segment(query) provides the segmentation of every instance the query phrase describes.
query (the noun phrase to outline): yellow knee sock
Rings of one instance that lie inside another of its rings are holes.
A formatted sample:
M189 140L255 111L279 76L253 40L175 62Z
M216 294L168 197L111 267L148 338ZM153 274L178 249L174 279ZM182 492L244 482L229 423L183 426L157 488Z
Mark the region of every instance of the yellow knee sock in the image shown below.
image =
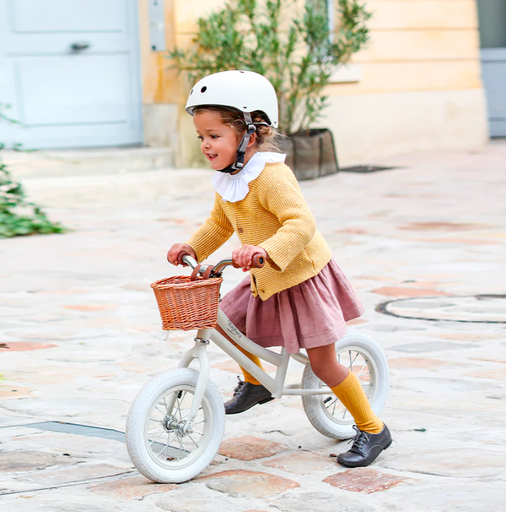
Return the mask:
M376 416L371 407L359 380L351 371L346 378L338 385L331 389L343 404L353 417L358 428L362 431L374 434L380 433L383 428L383 422Z
M247 351L239 345L232 341L234 345L255 364L263 370L260 359ZM251 384L256 385L261 385L261 383L252 375L246 370L242 367L241 367L244 377L244 381Z

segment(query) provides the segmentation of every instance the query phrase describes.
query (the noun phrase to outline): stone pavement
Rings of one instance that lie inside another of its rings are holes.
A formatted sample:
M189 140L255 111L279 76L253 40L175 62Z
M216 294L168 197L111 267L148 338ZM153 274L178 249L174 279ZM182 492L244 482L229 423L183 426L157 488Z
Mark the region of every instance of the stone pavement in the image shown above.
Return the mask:
M506 470L506 268L506 143L495 143L480 151L406 155L373 163L398 167L392 170L368 174L342 173L300 185L337 260L356 287L368 310L352 327L377 338L388 355L391 372L391 392L382 416L397 441L371 467L349 470L338 466L328 454L345 451L350 445L325 438L311 427L296 396L274 401L227 420L224 442L213 464L196 480L180 485L151 484L132 467L122 437L128 408L140 388L157 372L173 366L191 343L192 333L163 333L149 283L159 278L181 272L165 263L165 253L172 243L183 240L205 219L213 200L209 171L168 169L107 171L73 177L26 173L24 183L32 198L46 205L50 215L73 230L67 234L0 240L0 345L0 371L5 380L0 382L0 507L2 512L183 511L213 512L340 511L368 512L455 511L504 511ZM215 347L211 347L212 379L227 398L236 384L237 366ZM244 277L240 271L229 271L224 284L226 291ZM238 244L234 238L218 251L212 260L227 256ZM289 376L297 380L299 368L295 362Z

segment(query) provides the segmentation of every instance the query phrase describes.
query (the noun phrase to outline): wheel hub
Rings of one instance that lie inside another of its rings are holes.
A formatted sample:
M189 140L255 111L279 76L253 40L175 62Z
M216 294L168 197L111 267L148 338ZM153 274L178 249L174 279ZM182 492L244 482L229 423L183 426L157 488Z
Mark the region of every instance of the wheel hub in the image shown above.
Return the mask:
M174 433L178 438L182 438L189 434L193 433L191 426L184 420L179 420L171 416L166 418L164 422L164 427L167 432Z

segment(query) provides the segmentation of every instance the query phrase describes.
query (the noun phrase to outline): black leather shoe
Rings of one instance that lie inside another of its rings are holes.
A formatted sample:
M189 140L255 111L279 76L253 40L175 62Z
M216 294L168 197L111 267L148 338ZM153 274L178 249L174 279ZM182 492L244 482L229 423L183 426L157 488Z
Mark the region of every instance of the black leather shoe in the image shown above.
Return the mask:
M262 385L256 385L239 380L239 384L234 390L234 394L232 399L225 403L225 414L237 414L245 411L258 404L266 403L274 399L269 391Z
M357 433L353 440L352 448L347 452L341 454L337 457L337 461L342 465L348 467L360 467L367 466L373 462L383 450L385 450L392 444L392 438L388 428L384 425L383 430L377 434L373 434L361 431L354 425L353 427Z

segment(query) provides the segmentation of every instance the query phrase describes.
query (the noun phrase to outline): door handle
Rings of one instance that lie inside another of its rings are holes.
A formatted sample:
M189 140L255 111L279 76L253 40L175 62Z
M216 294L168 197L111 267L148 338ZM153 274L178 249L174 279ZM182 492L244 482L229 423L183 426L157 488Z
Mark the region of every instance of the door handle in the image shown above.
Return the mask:
M72 44L71 45L71 49L76 52L81 51L88 49L91 45L89 42L85 41L78 41Z

